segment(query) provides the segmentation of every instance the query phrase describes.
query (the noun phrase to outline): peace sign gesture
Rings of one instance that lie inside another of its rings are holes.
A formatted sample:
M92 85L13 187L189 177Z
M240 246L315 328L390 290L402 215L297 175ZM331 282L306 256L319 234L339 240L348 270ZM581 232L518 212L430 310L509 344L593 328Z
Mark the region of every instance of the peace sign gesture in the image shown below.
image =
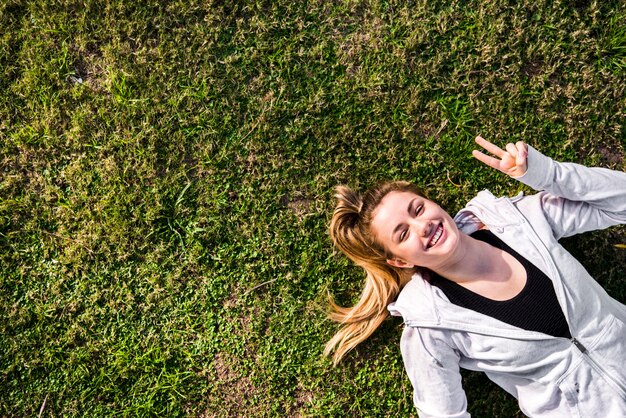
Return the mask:
M519 177L526 173L527 167L528 146L524 142L520 141L515 144L509 143L506 146L506 151L479 136L475 138L476 143L492 154L499 158L496 158L486 155L477 150L473 150L472 154L475 158L488 165L512 177Z

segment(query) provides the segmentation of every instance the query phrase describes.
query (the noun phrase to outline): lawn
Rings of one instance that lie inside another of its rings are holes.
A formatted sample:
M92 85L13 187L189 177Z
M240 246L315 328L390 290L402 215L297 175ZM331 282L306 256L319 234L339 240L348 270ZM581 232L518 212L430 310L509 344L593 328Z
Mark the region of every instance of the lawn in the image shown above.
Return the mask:
M326 229L334 206L333 187L341 183L360 188L391 178L415 181L452 214L483 188L503 196L531 190L476 162L471 155L477 133L499 144L524 140L555 159L626 170L626 4L621 1L293 1L136 1L4 0L0 7L0 417L417 417L398 346L403 323L392 318L334 369L321 351L337 327L325 319L329 292L345 305L356 302L364 274L333 250ZM626 227L616 227L563 241L614 298L626 303L626 248ZM463 374L471 413L476 417L522 417L515 401L481 375Z

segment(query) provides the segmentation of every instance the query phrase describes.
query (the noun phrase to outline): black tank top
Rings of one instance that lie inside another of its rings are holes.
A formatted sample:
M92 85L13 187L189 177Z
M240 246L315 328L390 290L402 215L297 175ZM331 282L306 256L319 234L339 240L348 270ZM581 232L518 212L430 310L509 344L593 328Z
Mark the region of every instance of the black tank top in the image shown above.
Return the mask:
M557 337L571 338L569 328L561 308L558 302L552 281L539 269L533 264L520 255L488 230L479 230L470 235L474 238L486 242L493 246L501 249L514 256L524 267L526 271L527 279L525 286L513 299L498 301L487 298L473 292L458 284L433 273L431 280L431 284L440 288L452 303L484 314L517 327L527 330L536 331Z

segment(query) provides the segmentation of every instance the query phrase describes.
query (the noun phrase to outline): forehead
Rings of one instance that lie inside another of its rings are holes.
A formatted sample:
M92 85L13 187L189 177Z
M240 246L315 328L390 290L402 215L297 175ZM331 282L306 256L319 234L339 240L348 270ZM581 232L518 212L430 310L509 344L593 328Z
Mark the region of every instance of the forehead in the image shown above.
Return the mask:
M408 209L410 202L417 198L422 201L424 199L411 192L406 192L392 191L385 196L374 211L371 225L374 233L378 237L383 238L390 235L397 225L403 222L409 214Z

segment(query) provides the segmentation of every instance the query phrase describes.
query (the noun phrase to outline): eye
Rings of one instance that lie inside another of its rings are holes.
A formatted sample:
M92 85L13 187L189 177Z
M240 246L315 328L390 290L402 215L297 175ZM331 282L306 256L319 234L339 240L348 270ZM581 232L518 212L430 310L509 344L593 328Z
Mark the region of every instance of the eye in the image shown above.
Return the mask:
M420 215L423 211L424 209L424 205L420 205L416 208L415 215L416 216Z
M402 231L400 236L399 239L400 237L400 242L404 241L408 234L408 229L406 229Z

